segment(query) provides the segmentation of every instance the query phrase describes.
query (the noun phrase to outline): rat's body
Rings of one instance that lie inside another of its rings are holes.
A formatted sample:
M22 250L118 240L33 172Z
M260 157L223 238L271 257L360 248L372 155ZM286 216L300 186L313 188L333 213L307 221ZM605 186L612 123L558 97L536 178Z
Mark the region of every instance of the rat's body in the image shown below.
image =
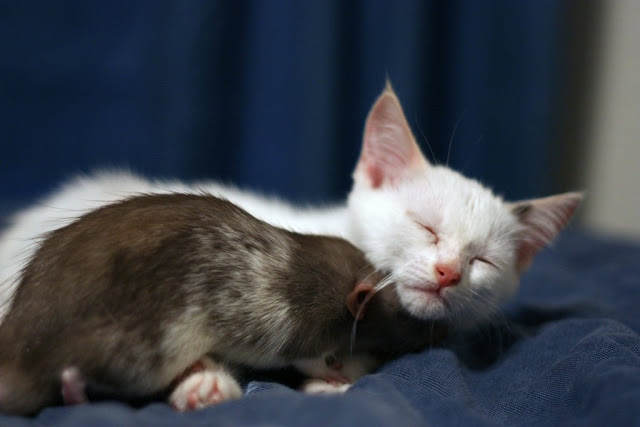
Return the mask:
M143 395L161 390L207 352L226 362L264 368L284 366L302 359L321 358L328 354L346 352L353 317L344 301L359 281L378 279L360 251L343 239L296 234L265 224L231 203L211 196L174 194L135 197L91 212L73 223L49 234L24 270L11 310L0 328L0 410L15 413L30 413L61 400L61 373L70 366L88 381ZM367 305L367 314L360 331L372 330L370 339L358 336L360 346L381 345L376 333L394 335L394 326L383 328L398 311L398 305L391 291L388 298L375 298ZM376 321L367 325L368 317Z

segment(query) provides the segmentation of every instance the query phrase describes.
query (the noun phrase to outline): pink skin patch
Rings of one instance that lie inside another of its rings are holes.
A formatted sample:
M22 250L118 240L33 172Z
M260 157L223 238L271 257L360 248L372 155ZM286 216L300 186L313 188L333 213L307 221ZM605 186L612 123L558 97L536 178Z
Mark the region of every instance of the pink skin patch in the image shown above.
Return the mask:
M204 382L205 382L205 378L199 378L199 381L193 386L193 390L188 394L187 401L188 409L194 410L200 407L204 402L213 403L223 400L219 388L218 383L214 381L209 388L208 392L205 396L201 396L197 390L202 387Z
M77 367L71 367L64 369L61 375L61 384L63 400L66 405L74 405L87 403L88 399L85 393L85 388L86 384L79 371Z
M365 282L361 282L356 285L351 293L347 296L346 303L347 307L356 320L361 320L364 315L364 310L367 303L373 295L373 285Z
M336 359L335 361L331 362L327 362L327 367L332 370L325 374L317 376L318 378L332 385L337 386L345 384L349 384L352 382L341 373L341 371L344 366L342 362Z
M439 288L443 288L456 285L460 282L461 276L459 271L454 267L449 266L445 264L436 264L436 274Z
M373 164L367 166L367 172L369 177L371 181L371 186L374 188L378 188L382 185L384 177L383 173L377 165Z

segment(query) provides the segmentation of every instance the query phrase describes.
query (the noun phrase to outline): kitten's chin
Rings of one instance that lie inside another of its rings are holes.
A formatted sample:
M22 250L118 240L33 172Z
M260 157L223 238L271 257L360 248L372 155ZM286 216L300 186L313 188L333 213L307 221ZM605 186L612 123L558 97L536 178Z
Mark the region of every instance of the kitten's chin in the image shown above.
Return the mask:
M401 304L411 315L419 319L426 320L441 320L446 318L449 310L446 300L443 297L437 290L430 290L423 287L414 286L398 285L396 289Z

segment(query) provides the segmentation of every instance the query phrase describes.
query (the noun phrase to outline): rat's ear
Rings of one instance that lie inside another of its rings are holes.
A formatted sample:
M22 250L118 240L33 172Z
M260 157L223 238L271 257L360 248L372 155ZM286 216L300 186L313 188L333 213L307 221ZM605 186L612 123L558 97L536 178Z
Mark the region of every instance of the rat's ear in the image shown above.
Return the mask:
M388 80L385 88L372 107L368 115L365 126L362 151L353 176L356 184L375 189L381 187L382 185L395 182L418 171L422 171L428 167L428 163L417 144L405 117L401 104Z
M364 307L370 298L373 292L373 285L365 282L359 282L349 294L346 299L346 304L353 317L357 319L357 320L361 320L364 315Z

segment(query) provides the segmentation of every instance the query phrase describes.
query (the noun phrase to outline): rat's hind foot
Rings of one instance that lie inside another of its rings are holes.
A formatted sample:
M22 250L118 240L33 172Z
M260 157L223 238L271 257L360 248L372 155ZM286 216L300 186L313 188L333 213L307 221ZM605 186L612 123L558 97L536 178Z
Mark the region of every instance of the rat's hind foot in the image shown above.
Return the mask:
M89 402L85 392L85 383L77 367L69 367L64 369L61 375L61 384L63 400L66 405L74 405Z
M179 411L185 411L199 409L228 400L238 398L242 396L242 391L238 383L225 368L207 357L204 357L188 368L185 374L178 379L175 388L169 397L169 402L173 408Z

